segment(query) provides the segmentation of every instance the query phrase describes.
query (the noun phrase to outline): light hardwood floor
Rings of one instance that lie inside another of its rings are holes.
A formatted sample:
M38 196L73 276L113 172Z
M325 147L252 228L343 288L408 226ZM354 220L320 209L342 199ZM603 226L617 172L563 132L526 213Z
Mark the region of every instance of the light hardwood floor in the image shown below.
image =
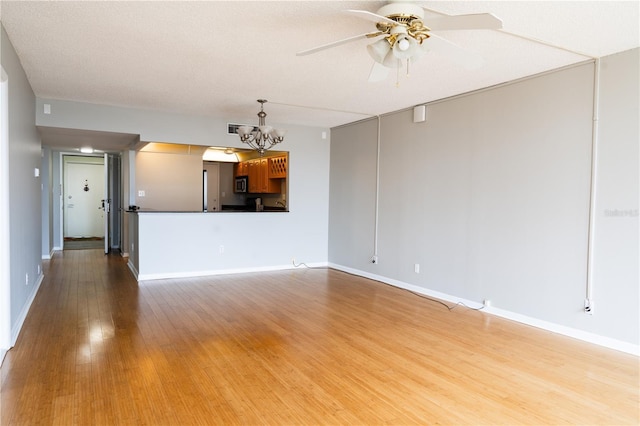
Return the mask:
M639 391L638 358L459 307L450 312L443 306L400 289L325 268L135 283L122 258L103 255L100 250L57 252L45 266L46 275L15 347L7 355L1 370L0 424L114 425L119 424L173 425L199 424L639 424Z

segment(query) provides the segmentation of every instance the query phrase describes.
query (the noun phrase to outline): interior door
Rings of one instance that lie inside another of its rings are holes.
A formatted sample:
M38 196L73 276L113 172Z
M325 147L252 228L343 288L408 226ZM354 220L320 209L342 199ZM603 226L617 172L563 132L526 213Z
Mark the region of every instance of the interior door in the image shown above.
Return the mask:
M205 188L206 194L207 206L206 211L220 211L219 192L219 185L220 163L208 162L204 164L206 180Z
M119 154L109 154L108 196L110 209L109 216L109 241L110 243L109 250L120 249L121 242L122 214L123 210L122 207L121 174L121 158Z

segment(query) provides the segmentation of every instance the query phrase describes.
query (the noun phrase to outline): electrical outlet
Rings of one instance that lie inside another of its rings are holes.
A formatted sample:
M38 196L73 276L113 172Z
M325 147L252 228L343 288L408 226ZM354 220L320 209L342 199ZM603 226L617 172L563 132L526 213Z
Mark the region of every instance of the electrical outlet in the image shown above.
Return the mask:
M491 300L489 299L484 299L483 302L483 307L490 307L491 305Z
M584 312L590 315L594 314L593 313L593 301L587 298L584 303Z
M414 264L414 272L417 274L421 273L420 272L420 264L416 264L418 263Z
M378 257L374 255L374 256L371 257L371 263L374 264L378 264Z
M25 280L25 285L27 285L28 287L29 281L29 275L30 274L26 273Z

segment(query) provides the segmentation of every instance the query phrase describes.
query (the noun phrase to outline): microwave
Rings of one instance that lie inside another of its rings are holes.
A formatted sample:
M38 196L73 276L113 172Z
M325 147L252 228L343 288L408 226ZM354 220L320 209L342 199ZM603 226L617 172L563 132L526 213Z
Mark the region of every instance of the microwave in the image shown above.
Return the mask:
M235 179L234 192L237 193L246 193L248 190L248 178L246 177L236 177Z

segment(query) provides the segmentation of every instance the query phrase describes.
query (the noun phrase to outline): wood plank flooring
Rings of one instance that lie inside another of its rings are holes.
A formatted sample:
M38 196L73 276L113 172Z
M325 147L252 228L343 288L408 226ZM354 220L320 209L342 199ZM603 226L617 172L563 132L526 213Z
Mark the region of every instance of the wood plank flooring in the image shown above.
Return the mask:
M288 424L639 424L638 358L459 307L450 312L441 305L402 290L334 270L311 269L136 283L120 256L104 256L100 250L57 252L45 266L45 277L17 343L7 355L1 369L0 425L85 425Z

